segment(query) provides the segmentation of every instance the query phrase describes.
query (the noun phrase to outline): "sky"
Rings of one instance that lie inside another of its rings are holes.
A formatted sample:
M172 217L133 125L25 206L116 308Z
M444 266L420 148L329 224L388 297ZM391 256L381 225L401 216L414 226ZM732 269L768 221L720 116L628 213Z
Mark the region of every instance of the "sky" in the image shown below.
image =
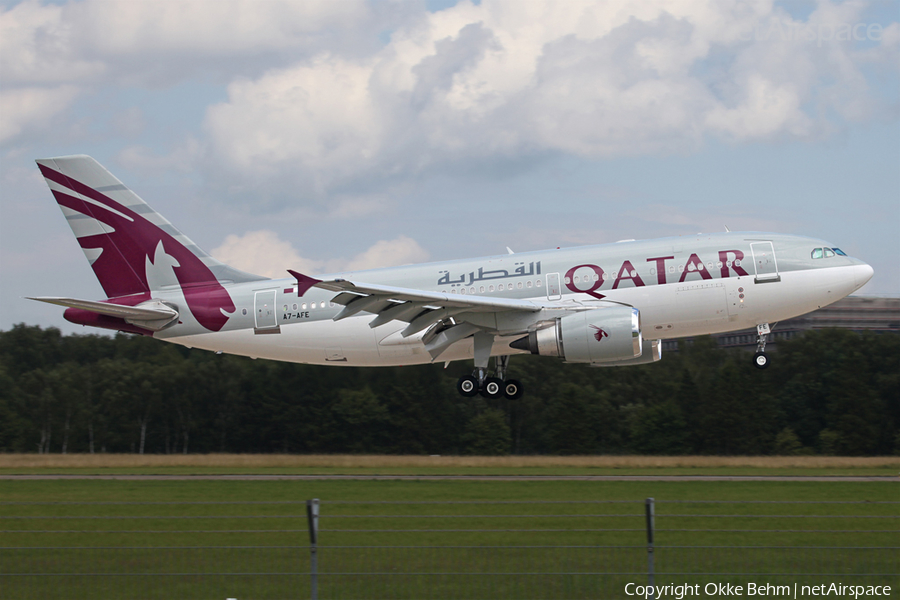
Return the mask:
M36 158L89 153L211 255L246 271L281 278L288 268L311 274L521 251L718 231L766 231L819 237L874 266L875 276L858 294L897 296L900 287L900 2L892 1L807 2L663 1L622 2L488 1L481 2L210 0L30 0L0 3L0 331L19 323L88 332L63 320L61 308L26 300L25 296L105 297L34 163Z

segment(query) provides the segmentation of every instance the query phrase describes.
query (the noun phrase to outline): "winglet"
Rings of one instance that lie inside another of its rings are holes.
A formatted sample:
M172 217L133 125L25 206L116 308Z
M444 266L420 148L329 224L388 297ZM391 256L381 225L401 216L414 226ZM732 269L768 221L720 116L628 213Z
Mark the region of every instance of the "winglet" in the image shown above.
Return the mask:
M302 297L309 289L322 281L297 272L289 269L288 272L297 280L298 288L298 296Z

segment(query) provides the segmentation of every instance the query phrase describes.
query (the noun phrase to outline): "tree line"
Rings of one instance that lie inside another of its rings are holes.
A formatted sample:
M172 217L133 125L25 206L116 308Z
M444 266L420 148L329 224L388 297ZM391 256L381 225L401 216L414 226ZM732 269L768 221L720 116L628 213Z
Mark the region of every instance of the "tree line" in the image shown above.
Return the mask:
M900 453L900 337L834 329L814 331L778 345L769 370L753 369L747 350L723 350L708 336L684 343L656 364L621 368L595 368L532 356L513 356L510 375L522 380L526 396L516 401L461 398L455 391L456 378L471 371L471 362L397 368L320 367L251 359L189 349L139 336L62 335L58 329L19 325L0 333L0 452L83 453L94 452L165 453L595 454L826 455L887 455Z

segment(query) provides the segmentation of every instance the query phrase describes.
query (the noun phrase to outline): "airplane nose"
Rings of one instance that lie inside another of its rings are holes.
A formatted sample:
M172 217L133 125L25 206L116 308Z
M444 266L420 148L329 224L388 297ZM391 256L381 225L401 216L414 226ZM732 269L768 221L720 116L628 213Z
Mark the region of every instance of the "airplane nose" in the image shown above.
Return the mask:
M871 279L874 274L874 269L869 265L865 263L862 263L854 267L854 279L857 289L861 288L866 283Z

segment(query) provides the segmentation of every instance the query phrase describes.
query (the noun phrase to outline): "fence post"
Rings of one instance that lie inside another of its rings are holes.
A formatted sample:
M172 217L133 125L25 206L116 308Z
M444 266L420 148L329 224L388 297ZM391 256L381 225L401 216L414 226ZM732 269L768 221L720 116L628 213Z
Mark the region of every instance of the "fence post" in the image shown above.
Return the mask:
M648 572L648 584L651 589L647 600L653 600L655 596L654 589L654 545L655 511L654 498L647 498L645 502L646 526L647 530Z
M318 600L318 584L317 553L318 522L319 514L319 499L307 500L306 504L310 539L311 563L311 596L312 600Z

